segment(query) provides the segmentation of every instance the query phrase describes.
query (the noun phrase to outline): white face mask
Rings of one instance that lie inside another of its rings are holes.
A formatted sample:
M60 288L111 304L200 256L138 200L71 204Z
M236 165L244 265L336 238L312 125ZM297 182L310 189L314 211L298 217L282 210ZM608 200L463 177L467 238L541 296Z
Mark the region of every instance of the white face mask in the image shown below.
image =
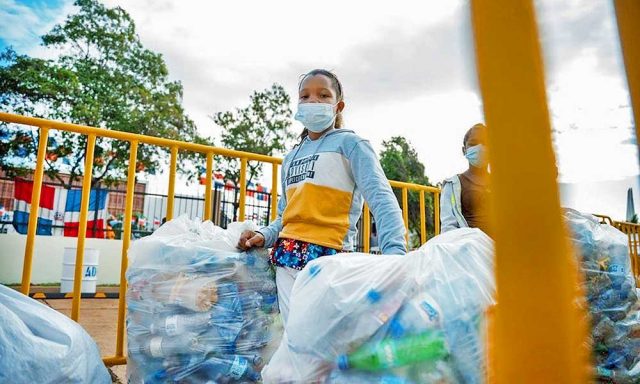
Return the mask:
M333 126L336 116L334 109L337 104L334 105L325 103L302 103L298 105L298 110L294 117L295 119L299 121L310 131L315 133L319 133Z

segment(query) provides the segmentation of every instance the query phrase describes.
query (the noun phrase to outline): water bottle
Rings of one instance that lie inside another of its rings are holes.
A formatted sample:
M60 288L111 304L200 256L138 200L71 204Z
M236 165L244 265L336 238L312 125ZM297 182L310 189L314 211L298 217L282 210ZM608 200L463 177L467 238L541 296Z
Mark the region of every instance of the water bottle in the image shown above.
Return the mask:
M262 307L262 296L256 292L240 294L240 301L244 312L250 312L258 310Z
M160 318L153 322L150 327L150 331L155 334L161 333L169 336L173 336L189 332L199 333L209 327L212 321L210 313L195 313L193 314L177 314L168 316L164 318Z
M216 382L221 382L233 379L234 380L256 382L260 380L260 375L252 369L248 360L240 356L234 356L227 359L221 358L212 358L207 360L202 363L198 372L207 379Z
M260 324L258 321L252 324L244 327L236 343L236 350L241 351L255 350L265 345L271 340L271 336L268 324Z
M376 345L365 345L351 354L338 356L338 366L341 370L356 369L370 371L376 371L427 361L435 361L446 358L448 353L442 333L437 331L433 331L397 339L385 339Z
M278 308L277 294L263 294L262 299L263 304L261 308L263 312L267 314L277 312Z
M260 366L262 365L264 361L261 355L260 354L252 353L247 353L245 354L238 354L237 356L241 357L247 360L251 364L255 366Z
M390 322L388 331L390 336L395 338L399 338L409 334L416 334L421 333L430 329L437 329L441 327L440 321L441 319L441 309L432 297L426 293L421 293L404 304Z
M129 340L129 351L133 354L142 354L156 358L161 358L181 354L193 354L202 352L202 348L199 344L195 333L185 333L174 337L160 336L156 336L149 338L139 338Z
M334 384L413 384L414 382L406 378L397 375L386 373L385 374L364 372L334 370L330 375L327 382Z
M202 276L193 277L186 275L179 275L177 278L164 281L154 284L152 290L153 300L169 305L177 305L194 311L203 312L210 310L213 305L219 300L220 296L226 293L224 289L219 287L217 278Z
M471 311L467 307L467 313L463 316L450 320L444 321L443 326L448 344L450 347L450 353L453 358L457 372L464 378L463 382L472 384L483 382L483 373L482 369L485 349L484 344L485 340L481 331L481 325L483 318L483 314L479 310L475 316L468 318Z

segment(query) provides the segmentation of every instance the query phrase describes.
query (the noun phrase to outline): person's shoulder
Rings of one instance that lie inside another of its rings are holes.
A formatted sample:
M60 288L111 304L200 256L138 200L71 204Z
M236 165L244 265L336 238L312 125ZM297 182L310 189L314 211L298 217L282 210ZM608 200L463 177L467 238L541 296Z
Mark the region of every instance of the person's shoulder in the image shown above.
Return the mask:
M359 145L371 146L369 142L366 138L361 137L352 130L348 129L338 129L334 135L336 142L345 156L350 156Z

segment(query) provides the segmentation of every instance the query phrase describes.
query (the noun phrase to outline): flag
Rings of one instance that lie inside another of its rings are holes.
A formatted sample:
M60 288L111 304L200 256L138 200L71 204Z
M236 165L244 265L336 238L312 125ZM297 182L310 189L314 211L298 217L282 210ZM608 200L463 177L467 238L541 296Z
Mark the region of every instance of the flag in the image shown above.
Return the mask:
M225 185L224 180L224 175L220 172L214 172L213 174L214 184L214 188L217 189L219 188L217 187L222 187Z
M33 188L33 181L16 178L14 181L14 204L13 225L16 231L21 234L26 234L28 230L28 225L31 208L31 200ZM52 228L55 212L56 194L57 188L43 184L41 187L40 201L39 205L36 234L39 235L52 235Z
M88 215L87 218L87 226L86 237L105 238L105 233L107 222L107 209L108 191L103 189L91 189L90 194ZM72 189L67 192L64 219L64 236L71 237L77 237L79 225L82 189Z

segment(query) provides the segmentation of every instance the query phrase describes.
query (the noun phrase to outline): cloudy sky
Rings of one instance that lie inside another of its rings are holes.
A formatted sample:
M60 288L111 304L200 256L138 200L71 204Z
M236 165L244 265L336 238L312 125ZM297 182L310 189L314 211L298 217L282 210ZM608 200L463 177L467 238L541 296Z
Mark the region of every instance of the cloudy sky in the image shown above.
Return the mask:
M291 95L295 95L299 76L310 69L320 67L334 70L343 82L346 99L346 125L368 139L378 150L382 141L394 135L405 135L417 149L433 183L465 169L466 163L460 152L462 136L470 126L483 120L482 107L477 88L467 1L373 1L365 3L328 0L319 2L245 0L220 2L197 0L168 1L160 0L105 0L109 6L121 6L132 15L143 43L164 56L172 77L183 82L185 108L203 134L216 136L220 132L208 116L215 112L245 105L252 90L267 88L274 82L282 84ZM633 186L637 191L638 163L630 106L611 1L606 0L545 0L536 2L545 59L549 101L561 182L574 184L563 192L563 203L588 211L608 212L617 217L623 216L626 186ZM0 0L0 46L13 45L16 50L42 56L38 37L74 9L68 0L40 1ZM598 190L594 185L618 187Z

